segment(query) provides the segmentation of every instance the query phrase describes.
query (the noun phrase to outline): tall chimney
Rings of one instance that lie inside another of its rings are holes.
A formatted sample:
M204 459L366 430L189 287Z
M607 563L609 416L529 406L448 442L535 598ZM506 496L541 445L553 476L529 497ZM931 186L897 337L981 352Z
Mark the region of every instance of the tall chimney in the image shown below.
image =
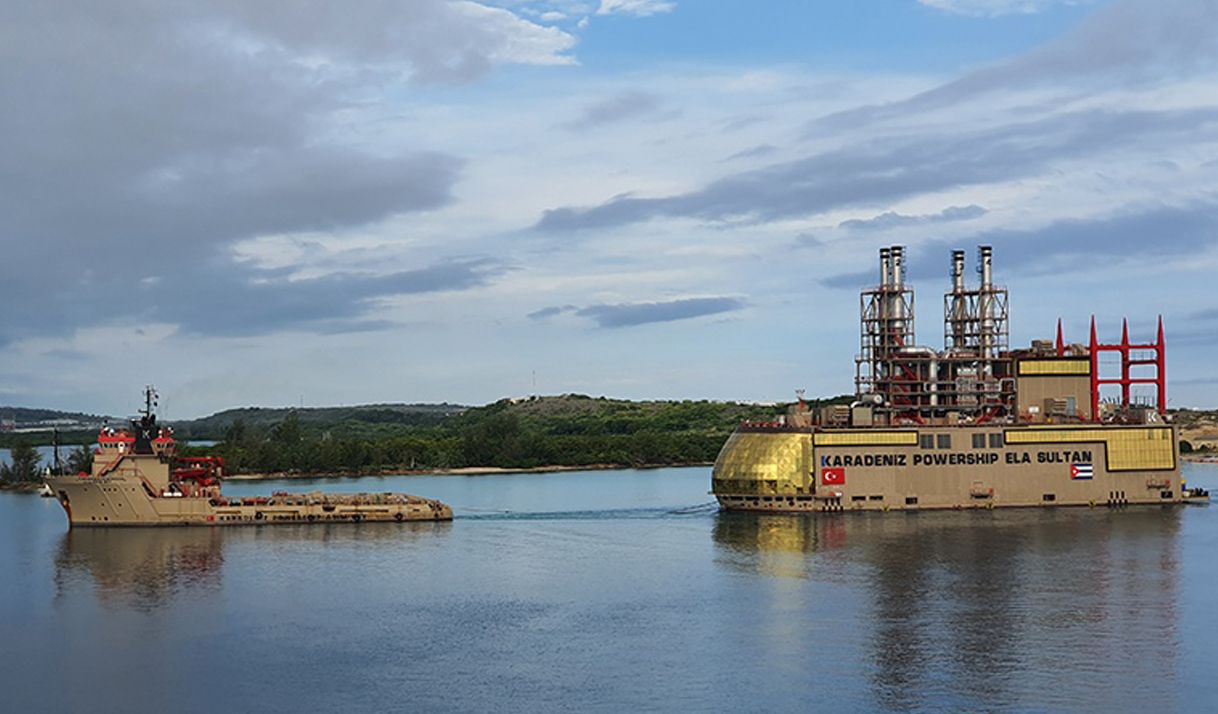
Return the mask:
M952 287L946 310L947 332L946 336L949 348L956 349L963 349L967 347L967 333L969 314L968 299L965 294L965 250L953 250L951 258L951 275Z
M951 276L953 284L953 292L958 294L965 290L965 251L961 250L953 250L952 255L952 261Z
M979 270L981 277L981 283L978 308L978 317L980 321L979 347L981 357L985 362L983 369L987 377L992 375L992 365L988 362L996 357L997 340L996 336L997 326L995 318L995 293L992 282L992 246L979 246Z
M904 292L905 269L904 264L904 246L891 246L890 251L892 276L891 287L892 291L889 295L889 307L886 316L891 320L890 327L894 334L903 334L905 329L906 307Z
M880 249L880 287L885 288L889 287L891 283L891 268L890 249L885 247Z

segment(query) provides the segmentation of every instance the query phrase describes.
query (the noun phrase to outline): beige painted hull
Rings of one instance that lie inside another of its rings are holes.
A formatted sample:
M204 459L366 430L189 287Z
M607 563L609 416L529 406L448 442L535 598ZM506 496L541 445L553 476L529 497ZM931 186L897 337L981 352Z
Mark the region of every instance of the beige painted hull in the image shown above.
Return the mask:
M175 497L155 494L141 478L126 473L97 478L62 477L46 479L65 511L71 527L145 526L223 526L380 521L444 521L452 519L452 508L438 501L402 494L294 494L262 499L222 499Z

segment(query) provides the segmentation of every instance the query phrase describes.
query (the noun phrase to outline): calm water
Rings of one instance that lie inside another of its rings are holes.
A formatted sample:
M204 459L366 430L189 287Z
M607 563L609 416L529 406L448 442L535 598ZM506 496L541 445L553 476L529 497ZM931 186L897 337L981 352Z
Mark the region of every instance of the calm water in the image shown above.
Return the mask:
M1218 706L1218 604L1218 506L1122 511L1076 509L803 517L719 514L707 495L707 468L577 474L376 478L292 485L293 489L401 490L444 499L456 506L460 519L450 524L371 524L207 530L68 530L61 509L50 499L0 493L0 710L117 712L312 711L979 711L1214 711ZM1193 484L1218 488L1218 469L1194 465L1187 472ZM237 494L264 493L284 483L230 483L225 489Z

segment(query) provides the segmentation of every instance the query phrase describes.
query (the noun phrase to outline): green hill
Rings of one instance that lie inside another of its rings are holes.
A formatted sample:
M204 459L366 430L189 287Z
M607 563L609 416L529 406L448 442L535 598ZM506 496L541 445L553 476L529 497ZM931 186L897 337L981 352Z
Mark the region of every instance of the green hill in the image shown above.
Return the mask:
M785 405L760 405L704 401L633 401L566 395L501 401L480 407L439 409L394 420L369 419L369 414L299 410L280 412L282 419L271 424L271 415L259 412L257 421L246 421L247 411L238 410L209 417L212 431L228 422L220 444L206 451L224 456L234 470L251 472L356 473L483 466L513 468L604 465L633 466L700 463L712 461L728 435L743 420L767 420L785 411Z
M0 406L0 419L7 420L14 420L19 424L57 420L69 420L81 422L100 422L104 420L114 418L105 416L74 412L69 412L46 409L9 406Z
M319 429L331 429L345 425L378 425L427 426L439 424L446 418L463 412L467 406L445 404L383 404L312 408L273 408L251 407L229 409L203 418L170 422L179 438L222 440L232 426L239 422L249 429L269 429L284 420L288 414L295 414L301 425Z

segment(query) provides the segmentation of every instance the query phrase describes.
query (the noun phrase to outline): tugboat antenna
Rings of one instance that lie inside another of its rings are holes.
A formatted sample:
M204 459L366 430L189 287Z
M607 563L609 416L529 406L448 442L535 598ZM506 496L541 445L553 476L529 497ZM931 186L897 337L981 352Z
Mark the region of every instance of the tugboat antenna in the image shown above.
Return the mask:
M141 413L145 416L151 416L153 412L153 407L157 405L157 398L158 396L154 388L150 385L146 385L145 392L145 406Z

